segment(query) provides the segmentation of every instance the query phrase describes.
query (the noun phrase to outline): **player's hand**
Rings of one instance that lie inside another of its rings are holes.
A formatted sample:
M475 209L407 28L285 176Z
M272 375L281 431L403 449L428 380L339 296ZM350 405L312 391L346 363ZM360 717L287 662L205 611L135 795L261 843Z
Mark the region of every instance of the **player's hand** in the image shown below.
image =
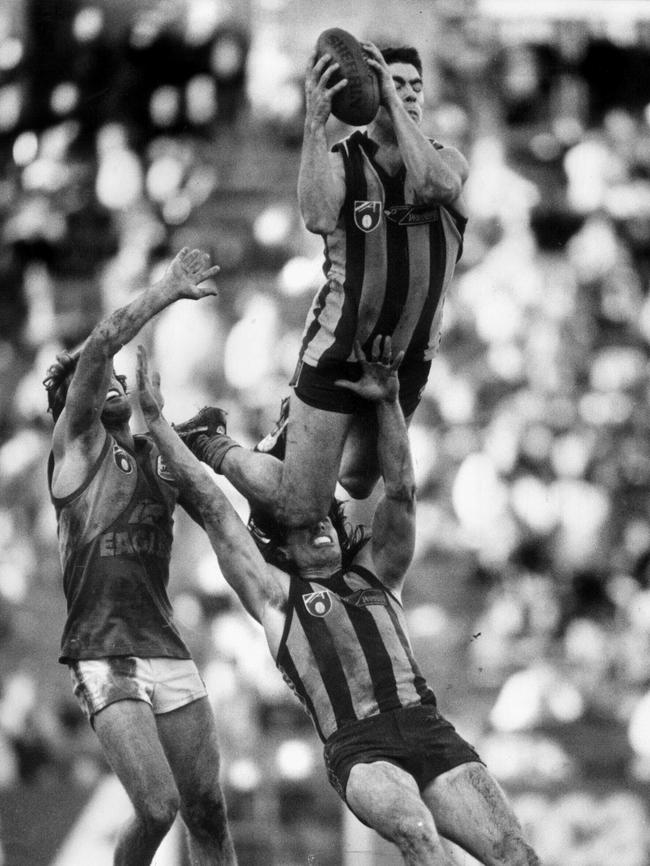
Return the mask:
M380 89L380 103L387 106L391 99L397 98L397 93L390 69L383 56L375 44L371 42L362 42L361 46L368 64L376 73L379 81Z
M362 376L358 381L354 382L347 380L338 380L334 383L341 387L347 388L363 398L373 402L394 402L398 399L399 387L398 370L405 354L401 350L396 357L392 359L391 337L377 336L374 341L370 360L368 360L359 342L355 342L355 354L362 370Z
M335 84L331 84L331 78L340 68L339 64L333 62L330 54L325 53L316 61L315 51L311 57L307 70L305 80L306 114L307 123L324 125L331 112L332 98L347 85L348 80L343 78Z
M160 376L156 371L150 377L149 373L147 352L140 344L137 349L136 377L139 401L145 421L149 424L155 421L161 416L164 405L164 400L160 388Z
M169 266L162 280L163 287L172 293L175 298L181 298L200 299L204 297L217 295L218 291L217 287L211 280L220 270L219 265L210 265L210 255L198 249L191 250L187 247L183 247L175 257Z

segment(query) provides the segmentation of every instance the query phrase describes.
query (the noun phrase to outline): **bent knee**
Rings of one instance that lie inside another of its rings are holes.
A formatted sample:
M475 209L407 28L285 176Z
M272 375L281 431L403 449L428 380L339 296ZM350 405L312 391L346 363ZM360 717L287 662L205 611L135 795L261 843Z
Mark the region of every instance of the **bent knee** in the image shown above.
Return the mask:
M210 792L210 793L183 803L181 809L183 820L194 835L205 836L219 840L224 839L226 834L227 818L226 805L220 792Z
M279 523L288 528L298 528L306 526L311 526L326 518L331 506L331 497L314 497L309 500L301 500L292 495L287 495L283 490L275 506L275 516Z
M494 860L489 861L495 866L541 866L541 861L533 849L526 841L521 834L514 834L508 833L495 845Z
M393 833L393 841L403 853L413 852L434 851L440 846L440 840L433 822L427 816L413 815L404 816L396 823Z
M180 801L177 793L171 793L166 796L148 800L136 806L135 810L138 819L151 833L164 834L170 829L180 809Z
M378 475L374 474L362 473L350 471L342 471L339 477L339 483L349 496L356 500L362 500L368 498L373 491L378 480Z

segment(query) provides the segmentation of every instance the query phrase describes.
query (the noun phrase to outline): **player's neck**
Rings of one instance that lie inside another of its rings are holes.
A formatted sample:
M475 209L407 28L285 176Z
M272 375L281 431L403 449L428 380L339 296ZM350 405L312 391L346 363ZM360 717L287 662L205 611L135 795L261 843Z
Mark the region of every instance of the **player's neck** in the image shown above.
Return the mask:
M320 566L313 565L311 566L301 567L299 570L299 574L302 579L309 581L315 581L322 582L330 579L337 569L334 565L329 565Z
M368 129L369 138L377 144L378 148L374 156L375 160L392 175L397 170L403 165L403 158L397 140L394 129L391 124L389 127L384 124L375 122Z
M398 143L394 127L389 121L377 119L368 126L367 130L368 136L382 148L391 149L398 149Z
M128 423L118 425L105 425L107 432L109 432L119 445L126 448L132 452L134 449L134 439L133 434Z

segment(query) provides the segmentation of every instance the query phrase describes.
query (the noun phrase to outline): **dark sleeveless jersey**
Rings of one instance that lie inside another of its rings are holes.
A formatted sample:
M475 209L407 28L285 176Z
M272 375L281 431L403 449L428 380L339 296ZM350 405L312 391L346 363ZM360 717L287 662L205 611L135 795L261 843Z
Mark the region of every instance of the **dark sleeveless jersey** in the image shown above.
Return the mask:
M445 205L414 205L415 196L405 167L392 177L373 159L378 146L364 133L358 131L332 148L342 156L345 169L346 195L335 230L325 237L324 270L327 281L313 301L304 329L300 357L307 365L323 367L330 363L356 360L353 348L356 339L367 352L376 334L392 335L393 352L406 350L405 360L427 361L434 357L439 345L444 299L462 249L466 218ZM442 147L432 140L432 147Z
M147 436L135 436L135 452L128 451L108 435L102 451L86 480L77 491L63 498L52 497L57 516L58 536L67 614L61 645L60 661L122 655L149 657L190 658L189 651L172 621L172 609L167 593L172 539L173 513L178 493L173 478L166 470L158 450Z
M414 657L406 631L402 605L368 569L354 564L345 575L340 571L324 582L309 581L291 575L286 622L276 658L277 667L312 719L323 742L343 725L381 713L421 703L436 705L436 699L421 673Z

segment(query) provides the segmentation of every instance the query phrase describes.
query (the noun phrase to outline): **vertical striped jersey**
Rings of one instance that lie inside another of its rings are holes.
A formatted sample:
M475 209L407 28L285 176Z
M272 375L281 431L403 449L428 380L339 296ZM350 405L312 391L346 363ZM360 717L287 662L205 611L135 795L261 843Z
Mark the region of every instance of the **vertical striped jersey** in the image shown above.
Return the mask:
M392 177L373 159L378 146L364 133L358 131L332 147L342 155L345 168L346 195L335 230L324 238L324 271L327 281L313 300L304 329L300 357L308 365L320 367L355 359L353 348L356 339L367 351L376 335L391 335L394 352L406 351L405 360L428 361L435 355L439 344L444 299L461 252L467 219L447 206L413 204L414 192L405 167Z
M123 447L108 434L103 449L88 477L78 490L63 498L52 497L57 517L59 547L67 609L67 617L62 638L60 661L118 656L190 658L190 653L173 622L171 605L167 594L172 538L173 512L177 499L177 490L173 477L168 474L158 450L148 437L136 435L134 452Z
M407 706L436 703L435 695L426 682L413 655L406 631L402 605L367 568L354 564L347 573L337 572L325 582L308 581L292 575L286 620L276 659L279 670L310 716L323 742L344 724Z

